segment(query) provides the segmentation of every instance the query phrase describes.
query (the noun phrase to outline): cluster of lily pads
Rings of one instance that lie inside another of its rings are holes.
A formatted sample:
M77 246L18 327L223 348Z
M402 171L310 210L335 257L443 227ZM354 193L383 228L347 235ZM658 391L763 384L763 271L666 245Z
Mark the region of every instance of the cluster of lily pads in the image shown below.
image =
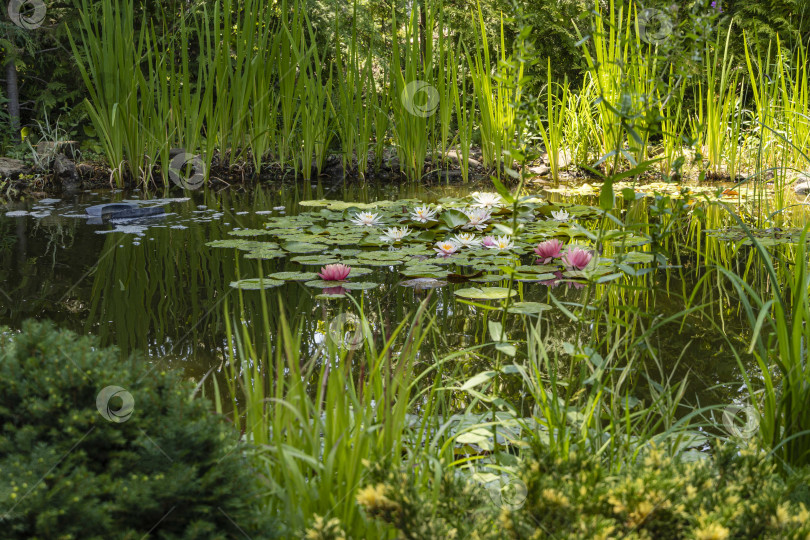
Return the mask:
M399 285L421 289L440 287L450 282L496 283L512 277L515 281L553 286L564 280L575 287L585 280L611 273L610 262L593 255L583 229L575 226L576 220L594 216L597 210L590 206L553 204L539 197L523 198L515 209L495 193L473 193L470 197L441 199L432 205L413 199L368 203L316 200L298 203L306 210L295 216L275 216L268 219L264 229L237 229L229 233L237 238L209 241L208 246L236 248L245 251L248 258L265 259L286 258L302 267L296 271L277 272L261 278L243 279L231 285L243 289L273 288L290 281L299 281L308 286L323 289L321 297L343 296L347 291L377 288L380 284L356 279L372 273L373 266L394 269L403 277ZM470 299L505 298L509 291L504 287L478 287L456 290L456 295ZM642 244L644 239L631 239L630 245ZM516 221L519 231L517 236L512 229ZM249 239L270 237L269 241Z

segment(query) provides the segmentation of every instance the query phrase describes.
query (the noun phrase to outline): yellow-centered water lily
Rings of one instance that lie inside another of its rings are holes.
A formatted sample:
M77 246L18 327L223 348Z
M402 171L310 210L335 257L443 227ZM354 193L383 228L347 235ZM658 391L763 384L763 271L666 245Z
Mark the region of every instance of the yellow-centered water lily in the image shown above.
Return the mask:
M461 229L470 229L474 228L480 231L487 227L487 223L491 217L491 212L484 208L471 208L463 210L463 212L469 220L469 222L463 225Z
M438 255L443 256L448 256L458 251L461 245L451 240L446 241L441 241L437 242L434 248Z
M397 227L388 228L384 234L380 236L380 240L387 242L397 242L402 241L402 239L410 234L411 230L407 227L395 228Z
M361 213L356 213L351 221L356 225L361 226L375 226L380 224L381 220L378 215L380 214L368 212L359 212Z
M438 210L432 209L428 206L423 206L414 208L409 217L414 221L422 223L425 223L429 221L434 220Z
M505 236L487 237L491 239L488 246L485 242L486 247L489 247L494 249L503 250L510 249L514 247L514 243L509 236L503 235Z
M482 193L476 192L472 194L472 196L475 202L474 206L481 208L491 208L503 205L503 199L499 194L487 192Z
M459 244L460 246L465 247L470 247L477 246L481 244L481 240L475 237L475 233L458 233L452 240Z

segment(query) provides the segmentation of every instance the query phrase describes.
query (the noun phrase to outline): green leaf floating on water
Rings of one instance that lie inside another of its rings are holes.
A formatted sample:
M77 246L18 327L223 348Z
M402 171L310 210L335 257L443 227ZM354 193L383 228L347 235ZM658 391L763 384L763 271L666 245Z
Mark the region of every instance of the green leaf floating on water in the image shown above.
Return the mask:
M336 299L345 298L347 291L336 293L325 293L319 294L314 297L315 299L324 300Z
M345 257L352 257L362 252L362 250L358 249L349 249L337 248L328 253L331 254L333 253Z
M256 259L267 259L282 258L286 257L287 253L276 249L270 249L260 248L258 249L254 249L245 254L245 258Z
M373 272L373 269L367 268L352 266L349 276L351 278L367 275Z
M514 280L519 281L526 281L530 282L537 281L545 281L555 279L556 275L552 273L535 274L521 273L514 273ZM505 280L509 278L505 276Z
M306 254L307 253L316 253L325 250L328 246L321 244L315 244L303 242L291 242L283 246L285 250L294 253Z
M370 260L366 259L362 260L358 259L347 259L342 262L350 266L357 264L358 265L360 264L374 267L397 266L403 264L403 261L399 260Z
M229 235L238 236L253 236L268 235L275 234L275 232L271 230L253 229L239 229L237 230L232 230L228 232Z
M543 274L559 270L559 265L548 264L550 265L522 265L517 267L515 271L522 273L528 273Z
M394 260L401 260L403 257L402 253L397 251L372 251L370 252L362 252L357 255L357 259L362 259L387 261Z
M368 282L348 282L341 286L349 290L368 290L376 288L380 286L380 283Z
M505 299L509 296L515 296L517 292L504 287L484 287L480 288L466 288L457 290L453 293L462 298L472 300L500 300Z
M298 202L300 206L311 207L325 207L330 210L337 211L341 211L350 208L356 208L365 210L389 206L396 204L394 201L385 200L377 201L372 203L348 202L333 200L325 200L311 200Z
M624 255L622 262L627 264L650 263L653 261L654 257L653 253L637 252L631 252Z
M499 282L505 279L507 279L506 276L495 274L489 274L491 275L486 275L474 278L473 277L470 281L478 283L488 283Z
M258 290L271 288L280 286L284 284L284 281L281 281L267 278L263 279L257 278L251 278L232 282L229 284L231 287L243 290Z
M329 288L342 287L348 290L364 290L378 288L380 284L372 282L361 282L339 281L329 281L316 279L305 283L306 286L317 288Z
M453 209L447 209L442 213L441 218L442 222L450 229L455 229L468 223L469 219L464 213L459 210Z
M272 279L284 281L309 281L317 278L318 277L317 273L313 272L278 272L269 275L268 277Z
M320 266L337 263L338 259L333 256L327 255L303 255L301 256L293 257L291 260L300 264L305 265L313 265Z
M418 289L427 289L438 288L447 285L448 282L435 279L436 278L416 278L414 279L408 280L400 282L399 285L403 287L410 287Z
M306 286L318 288L326 288L345 287L348 282L344 281L333 281L317 279L317 276L316 279L308 281L304 283Z
M206 243L206 246L218 248L233 248L247 251L261 248L264 249L277 249L279 244L272 242L264 242L251 240L237 239L220 239L212 241Z
M536 302L517 302L510 305L507 312L518 314L538 314L544 311L551 309L551 306L547 304Z

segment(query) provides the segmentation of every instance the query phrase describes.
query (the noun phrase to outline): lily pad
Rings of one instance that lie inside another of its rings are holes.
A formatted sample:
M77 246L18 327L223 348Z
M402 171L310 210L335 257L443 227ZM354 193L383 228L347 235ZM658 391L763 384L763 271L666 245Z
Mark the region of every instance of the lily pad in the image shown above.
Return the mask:
M518 314L538 314L544 311L551 309L551 306L547 304L536 302L517 302L510 305L507 312Z
M317 273L311 272L278 272L269 275L268 277L272 279L284 281L307 281L315 279L318 277Z
M338 259L332 256L326 255L306 255L302 256L293 257L291 260L300 264L305 265L318 265L322 266L324 265L337 263Z
M345 287L348 282L344 281L334 281L318 279L316 275L316 279L308 281L304 283L306 286L318 288L326 288Z
M516 273L513 278L517 281L526 282L545 281L550 280L556 278L554 273L533 274L523 273Z
M328 247L322 244L315 244L304 242L291 242L283 246L286 251L293 253L307 254L308 253L316 253L324 250Z
M284 281L266 278L262 279L258 278L251 278L232 282L229 284L231 287L243 290L256 290L267 289L280 286L284 284Z
M329 293L322 293L315 296L315 299L327 300L332 299L336 299L345 298L348 291L344 290L343 292Z
M274 249L278 248L278 244L271 242L264 242L240 239L221 239L212 241L206 243L206 246L218 248L233 248L243 250L251 250L259 248Z
M510 296L515 296L517 291L502 287L484 287L480 288L465 288L454 291L455 295L465 299L474 300L482 300L486 301L493 300L500 300L505 299Z
M402 256L401 252L397 251L374 251L370 252L362 252L357 255L357 259L364 260L377 260L384 261L397 260L401 260Z
M342 285L345 288L349 290L368 290L376 288L380 286L380 283L368 282L348 282Z
M369 268L360 267L356 266L352 266L349 276L351 278L367 275L373 272L373 270Z
M499 282L507 278L505 276L497 274L488 274L490 275L485 275L474 278L473 277L470 281L478 283L488 283Z
M399 260L369 260L349 259L343 261L343 263L351 266L356 264L358 265L362 264L367 266L378 267L397 266L403 264L403 261Z
M629 264L650 263L653 261L654 257L653 253L635 252L631 252L624 255L622 262Z
M413 288L417 290L438 288L447 285L447 281L438 280L433 278L416 278L409 280L403 281L399 283L400 286Z
M234 236L255 236L275 234L272 230L252 229L239 229L229 231L228 234Z

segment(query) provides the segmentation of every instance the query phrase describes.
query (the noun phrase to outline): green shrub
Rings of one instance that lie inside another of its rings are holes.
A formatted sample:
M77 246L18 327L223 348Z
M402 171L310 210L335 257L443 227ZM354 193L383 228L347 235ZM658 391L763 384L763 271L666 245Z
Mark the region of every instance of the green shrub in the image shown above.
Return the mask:
M618 475L609 475L598 459L584 453L572 455L566 462L542 456L525 471L523 479L527 487L526 505L514 512L503 512L500 519L516 538L528 537L538 528L555 531L558 538L696 539L701 540L733 538L806 538L810 530L810 516L806 501L798 501L810 480L810 471L798 471L785 481L777 472L774 464L763 452L727 446L715 448L709 458L692 461L671 458L654 448L647 450L644 455Z
M406 477L370 484L361 491L358 500L367 513L396 525L406 538L420 538L419 532L429 529L432 537L465 538L514 538L595 539L599 538L715 540L753 538L810 539L810 469L795 471L786 479L779 475L773 462L764 452L726 446L716 448L707 458L690 461L672 458L653 448L618 474L610 475L598 458L584 452L572 453L567 460L558 460L542 450L536 451L537 459L528 459L520 480L525 489L499 509L489 502L489 514L482 506L484 488L471 482L464 486L446 474L437 498L428 489L416 490L409 486ZM456 518L460 508L468 508L462 521ZM413 519L418 514L425 519Z
M160 371L134 357L122 359L115 348L100 349L95 339L55 330L51 324L26 322L20 334L0 334L0 380L4 381L0 398L0 525L2 538L90 539L95 538L236 538L245 533L254 538L268 538L273 531L253 506L260 486L237 445L238 436L220 417L209 412L209 405L204 399L192 399L194 386L176 373ZM124 392L112 397L104 414L118 413L118 421L105 420L96 405L101 389L113 385L124 388L135 402L128 410Z

